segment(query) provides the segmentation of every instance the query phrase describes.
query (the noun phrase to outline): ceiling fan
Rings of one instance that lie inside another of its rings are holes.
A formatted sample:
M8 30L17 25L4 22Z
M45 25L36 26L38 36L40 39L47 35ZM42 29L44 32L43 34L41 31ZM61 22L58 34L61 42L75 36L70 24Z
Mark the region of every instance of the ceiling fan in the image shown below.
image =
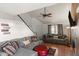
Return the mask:
M40 13L40 15L44 16L42 17L53 17L51 15L53 14L51 13L47 13L47 10L45 6L44 11L44 13Z

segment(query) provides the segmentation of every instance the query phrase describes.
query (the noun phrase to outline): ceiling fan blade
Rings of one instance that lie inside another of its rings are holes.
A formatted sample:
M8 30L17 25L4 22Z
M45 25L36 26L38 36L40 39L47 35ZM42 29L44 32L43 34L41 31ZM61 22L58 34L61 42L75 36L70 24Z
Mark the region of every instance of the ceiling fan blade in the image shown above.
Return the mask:
M48 13L48 15L52 15L52 13Z
M40 16L41 14L43 18L48 17L53 17L51 15L53 14L51 13L46 13L46 6L44 9L44 13L40 13Z
M40 17L45 18L45 16L42 16L44 15L40 13L41 15L37 17Z
M52 15L48 15L48 17L52 17Z

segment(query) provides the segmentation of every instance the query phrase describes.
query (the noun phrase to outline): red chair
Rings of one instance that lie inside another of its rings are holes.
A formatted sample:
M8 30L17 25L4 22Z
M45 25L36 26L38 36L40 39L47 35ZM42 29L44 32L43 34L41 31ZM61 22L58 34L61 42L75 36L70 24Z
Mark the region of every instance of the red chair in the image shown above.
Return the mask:
M33 49L37 52L39 56L47 56L48 54L48 50L46 46L44 45L39 45L37 46Z

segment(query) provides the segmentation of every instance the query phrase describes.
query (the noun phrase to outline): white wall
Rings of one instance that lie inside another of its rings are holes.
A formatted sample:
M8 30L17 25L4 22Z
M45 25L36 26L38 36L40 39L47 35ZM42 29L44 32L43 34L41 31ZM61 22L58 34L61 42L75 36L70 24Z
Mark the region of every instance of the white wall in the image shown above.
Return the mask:
M44 34L47 34L48 32L48 28L46 27L49 27L45 24L44 24L35 18L30 16L30 15L26 13L24 14L19 15L23 18L23 19L28 25L33 32L36 33L39 38Z
M43 24L42 27L42 33L44 34L48 34L48 25L47 24Z
M2 23L6 23L10 25L10 34L3 34L1 31L2 26L0 25L0 42L13 39L18 38L29 36L34 35L32 31L30 31L30 30L20 19L16 16L14 16L0 12L0 24Z

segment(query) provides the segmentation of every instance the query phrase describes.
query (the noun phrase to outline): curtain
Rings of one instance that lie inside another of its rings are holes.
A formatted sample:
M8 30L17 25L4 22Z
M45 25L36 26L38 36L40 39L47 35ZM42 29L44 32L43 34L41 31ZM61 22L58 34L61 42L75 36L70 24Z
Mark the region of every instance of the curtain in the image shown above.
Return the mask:
M58 24L58 34L63 35L63 25L62 24Z
M51 26L53 25L48 25L48 34L51 34Z

